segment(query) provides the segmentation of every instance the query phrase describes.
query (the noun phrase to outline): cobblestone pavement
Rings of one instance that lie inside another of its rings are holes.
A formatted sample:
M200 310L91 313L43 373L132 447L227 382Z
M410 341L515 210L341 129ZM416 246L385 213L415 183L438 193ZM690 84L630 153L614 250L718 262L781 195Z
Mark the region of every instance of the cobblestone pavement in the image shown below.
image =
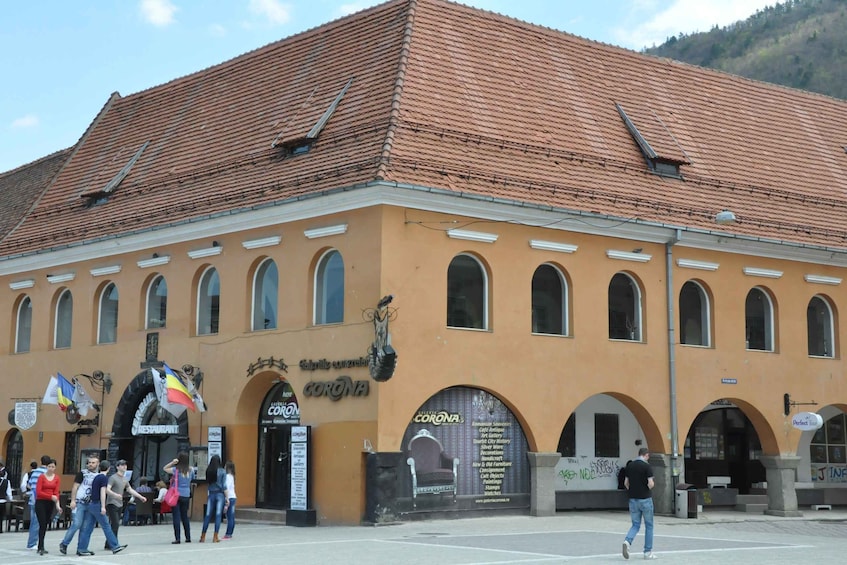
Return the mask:
M192 523L193 544L172 545L172 525L121 527L119 539L130 547L117 555L102 551L103 535L95 530L91 544L95 557L75 557L76 539L65 557L57 549L64 530L47 532L48 556L25 550L26 532L0 534L0 562L4 565L27 565L106 564L147 565L173 560L181 565L247 563L386 565L481 565L588 562L593 563L624 563L620 546L630 521L627 512L569 512L550 517L508 516L411 522L381 527L334 527L298 528L258 523L238 523L234 539L216 543L198 544L200 523ZM746 515L731 512L707 514L692 520L657 516L654 549L662 562L692 564L795 564L807 560L847 563L847 511L829 513L808 513L801 519ZM631 561L642 559L643 530L633 545Z

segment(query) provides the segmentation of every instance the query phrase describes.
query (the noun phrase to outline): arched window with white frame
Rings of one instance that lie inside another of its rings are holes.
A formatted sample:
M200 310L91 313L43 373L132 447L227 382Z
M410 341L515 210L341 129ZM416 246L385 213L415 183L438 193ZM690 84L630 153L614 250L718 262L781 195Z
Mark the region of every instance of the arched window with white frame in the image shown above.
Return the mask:
M773 304L770 296L763 288L755 287L748 292L745 303L745 344L747 350L774 351L774 313Z
M637 282L628 274L619 272L612 277L608 291L609 338L619 340L642 341L642 303L641 290Z
M334 249L330 249L323 254L319 261L315 272L314 295L314 324L319 325L343 322L344 308L345 279L343 258L340 252Z
M98 326L98 344L108 344L115 343L117 339L118 316L119 298L117 286L113 283L109 283L103 289L100 295L99 305Z
M710 310L711 312L709 297L702 285L698 281L689 280L683 284L679 297L679 343L687 345L703 346L707 347L711 346Z
M812 297L807 307L808 356L831 358L835 356L835 345L833 328L835 328L833 310L831 304L825 297L819 295Z
M477 258L469 254L459 254L453 258L449 265L447 273L447 326L457 328L482 329L488 329L489 325L488 314L488 278L486 270Z
M261 263L254 273L252 311L252 331L277 329L278 299L278 271L275 261L269 258Z
M568 335L568 287L566 278L556 266L549 264L542 264L535 271L532 278L532 333L558 335Z
M14 349L15 353L22 353L29 352L31 347L32 306L32 300L26 295L18 304L16 319L15 342Z
M147 289L146 300L146 316L145 329L151 329L162 328L166 327L167 315L167 311L168 289L165 277L161 275L156 275L151 281Z
M198 288L197 311L197 335L205 335L216 334L219 332L220 310L220 283L218 271L214 267L210 267L202 274Z
M70 289L64 289L59 296L56 305L54 327L54 349L68 348L71 346L72 338L73 308L73 298Z

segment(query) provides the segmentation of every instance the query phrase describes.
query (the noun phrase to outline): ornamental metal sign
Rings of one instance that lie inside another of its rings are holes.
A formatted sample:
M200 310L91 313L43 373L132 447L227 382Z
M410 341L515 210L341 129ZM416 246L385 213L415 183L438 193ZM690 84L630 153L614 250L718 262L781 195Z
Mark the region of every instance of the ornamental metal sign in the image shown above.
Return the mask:
M27 430L31 428L35 425L37 418L37 402L16 402L15 409L14 422L15 426L23 430Z

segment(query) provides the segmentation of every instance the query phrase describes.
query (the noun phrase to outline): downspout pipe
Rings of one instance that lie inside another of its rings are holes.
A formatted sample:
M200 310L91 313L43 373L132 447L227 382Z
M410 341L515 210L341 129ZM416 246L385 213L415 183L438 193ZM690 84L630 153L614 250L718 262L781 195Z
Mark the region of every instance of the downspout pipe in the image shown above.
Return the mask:
M679 481L680 470L679 457L679 433L678 429L676 367L675 356L675 300L673 280L673 246L679 242L682 230L676 229L672 238L666 244L666 280L668 328L668 359L669 389L671 444L672 451L671 456L671 472L673 479L672 490ZM670 493L673 501L673 492Z

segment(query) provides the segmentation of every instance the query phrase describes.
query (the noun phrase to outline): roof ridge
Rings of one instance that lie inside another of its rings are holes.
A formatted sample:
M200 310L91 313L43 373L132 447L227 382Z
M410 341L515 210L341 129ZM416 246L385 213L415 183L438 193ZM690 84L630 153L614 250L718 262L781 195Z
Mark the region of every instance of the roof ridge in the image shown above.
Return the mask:
M257 47L234 56L230 58L189 73L178 76L166 81L126 95L125 98L146 94L151 91L174 86L184 81L221 69L234 65L243 59L258 56L263 51L271 51L291 42L295 42L315 34L322 34L335 27L342 25L348 20L364 18L370 12L386 9L388 5L395 4L404 0L390 0L337 18L328 22L317 24L311 27Z
M393 147L394 137L398 124L404 84L411 46L411 40L414 30L414 24L417 5L417 0L408 0L408 8L407 17L397 70L394 87L394 93L392 97L388 126L384 140L376 175L376 180L385 180L387 169Z

